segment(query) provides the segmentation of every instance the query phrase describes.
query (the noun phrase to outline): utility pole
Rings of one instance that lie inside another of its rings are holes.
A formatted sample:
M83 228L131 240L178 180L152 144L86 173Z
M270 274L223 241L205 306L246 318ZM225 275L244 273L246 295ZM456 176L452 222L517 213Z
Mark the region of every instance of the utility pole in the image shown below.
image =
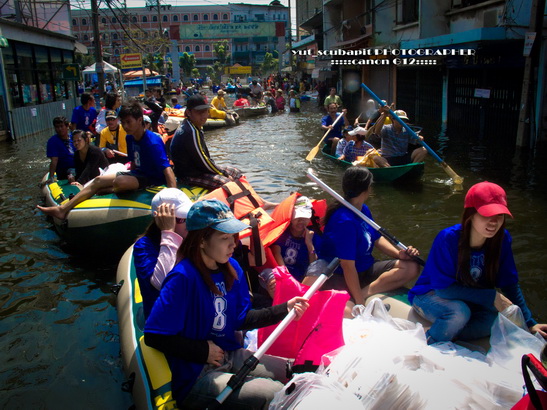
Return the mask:
M165 37L163 31L161 17L161 11L160 6L161 8L160 1L162 0L157 0L157 8L158 18L159 32L160 46L159 51L163 56L163 74L166 75L167 73L167 66L165 50L165 43L164 45Z
M533 79L535 66L537 68L542 35L543 15L543 11L545 7L545 0L533 0L531 10L529 32L535 33L536 37L529 54L526 58L525 63L520 109L516 143L517 147L526 147L531 145L530 136L536 134L535 121L532 120L536 113L531 111L530 106L530 101L533 97L532 90L532 86L535 82ZM532 128L531 124L535 125ZM535 138L533 142L535 145Z
M98 9L97 0L91 0L92 17L93 31L95 47L94 51L96 71L98 79L99 96L104 98L105 89L104 68L103 64L102 47L101 36L99 31L98 18Z

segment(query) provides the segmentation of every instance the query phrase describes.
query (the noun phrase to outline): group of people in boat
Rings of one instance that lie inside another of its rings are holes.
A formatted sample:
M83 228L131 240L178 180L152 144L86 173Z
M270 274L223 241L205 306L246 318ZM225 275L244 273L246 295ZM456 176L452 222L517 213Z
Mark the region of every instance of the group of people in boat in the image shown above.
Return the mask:
M347 116L347 110L342 108L341 101L333 87L331 93L325 100L325 107L327 114L322 118L321 127L326 133L326 140L327 150L338 159L358 165L373 167L387 167L422 162L427 154L427 150L420 143L418 139L424 139L420 134L415 138L413 134L407 131L399 121L395 120L390 111L393 107L386 104L374 112L369 112L366 127L361 127L359 122L363 113L359 114L354 123L355 127L351 126ZM402 120L408 121L409 119L405 111L397 110L393 112Z
M208 152L202 128L209 115L210 105L198 94L188 98L185 118L175 132L168 159L162 138L146 128L142 106L136 102L121 106L118 116L126 134L128 170L114 174L97 176L68 202L56 207L37 207L48 215L64 219L74 206L97 193L129 191L152 185L167 185L152 200L153 223L134 245L134 261L143 299L146 344L165 353L172 375L172 391L180 408L203 408L222 391L231 376L252 353L242 348L238 331L277 324L292 308L300 318L310 304L303 297L296 297L283 304L254 309L242 264L247 265L243 259L235 260L234 255L240 246L239 234L250 226L240 221L225 203L216 199L206 199L193 204L183 192L176 188L178 182L214 190L239 180L243 173L235 167L217 165ZM426 333L428 343L455 340L471 340L487 336L497 314L513 303L521 308L528 329L547 338L547 324L538 324L533 318L519 287L518 275L511 249L511 237L505 228L505 217L511 217L505 192L499 185L484 181L470 188L465 198L461 223L442 230L434 241L423 273L414 259L420 252L411 246L405 252L398 249L346 207L336 202L331 204L320 224L311 224L314 212L311 200L301 196L296 199L288 228L270 245L276 265L285 265L295 278L305 284L313 284L325 263L337 256L341 265L322 288L348 291L350 298L345 313L349 318L353 305L364 305L369 296L389 291L416 281L409 293L409 300L420 315L433 323ZM241 388L228 399L230 405L264 409L287 380L285 370L287 359L265 356ZM373 215L366 204L374 181L371 173L366 167L350 167L343 173L342 188L344 198L369 218ZM48 155L51 159L50 174L68 178L71 161L61 153L71 145L66 119L54 120L56 134L48 142ZM274 292L275 278L264 274L266 292ZM377 261L371 253L377 248L388 260ZM265 210L277 206L257 198ZM78 134L76 145L82 149L85 139Z

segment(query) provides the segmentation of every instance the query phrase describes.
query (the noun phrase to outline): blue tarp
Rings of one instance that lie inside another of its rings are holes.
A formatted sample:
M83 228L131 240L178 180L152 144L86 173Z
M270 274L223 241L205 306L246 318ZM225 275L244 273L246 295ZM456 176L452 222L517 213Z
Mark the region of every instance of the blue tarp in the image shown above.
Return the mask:
M142 78L140 79L125 81L124 83L124 87L141 87L143 86L143 82ZM147 78L146 82L147 86L161 85L161 78Z

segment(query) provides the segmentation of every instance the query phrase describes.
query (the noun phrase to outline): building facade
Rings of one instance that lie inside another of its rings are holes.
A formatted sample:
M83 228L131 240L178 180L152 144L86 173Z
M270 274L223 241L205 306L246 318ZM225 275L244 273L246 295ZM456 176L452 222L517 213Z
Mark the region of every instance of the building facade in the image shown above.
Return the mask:
M195 56L198 68L203 75L206 67L212 65L215 61L214 44L223 40L228 41L228 51L231 55L231 64L258 65L262 63L266 52L279 53L285 51L286 39L290 32L287 8L275 0L268 5L256 5L240 3L231 3L227 5L205 6L179 6L161 5L159 11L156 6L152 5L146 7L118 9L108 7L99 9L99 29L101 33L102 50L105 60L113 64L120 63L120 54L137 52L171 59L172 48L176 47L180 57L184 51ZM91 10L73 9L71 17L72 31L76 38L94 52L94 43ZM166 29L171 40L170 45L159 45L153 40L166 34ZM256 35L256 30L264 32L264 35Z
M344 98L357 111L363 93L353 89L342 88L349 83L345 79L358 77L382 98L396 102L398 108L406 109L413 121L434 129L449 129L453 132L465 131L473 135L507 135L514 140L520 122L519 117L526 61L525 38L537 13L531 9L541 8L540 16L544 15L545 1L524 0L515 8L510 0L396 0L388 2L377 0L358 1L354 0L302 0L297 3L297 21L300 28L306 29L309 35L300 39L295 48L302 50L313 48L321 50L388 50L387 55L358 57L363 61L358 64L330 65L333 57L316 57L312 62L308 56L300 56L302 73L325 79L338 86ZM533 82L538 84L530 101L533 107L531 115L524 119L532 129L531 133L544 138L546 111L544 101L545 89L545 25L541 25L532 50ZM399 50L403 53L410 53L417 49L427 49L439 52L434 56L417 56L396 60L390 50ZM441 50L457 50L454 55L443 54ZM472 50L472 55L465 55L466 50Z

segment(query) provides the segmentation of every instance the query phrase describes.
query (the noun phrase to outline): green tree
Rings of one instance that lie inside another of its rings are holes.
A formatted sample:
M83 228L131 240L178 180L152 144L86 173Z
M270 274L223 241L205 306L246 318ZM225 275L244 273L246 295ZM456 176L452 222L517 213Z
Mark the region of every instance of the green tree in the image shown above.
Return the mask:
M195 55L184 52L182 56L180 57L179 61L180 67L186 77L190 77L192 75L192 71L195 67L196 63Z
M157 64L156 63L156 59L154 55L150 53L143 57L143 64L152 71L156 71L159 72L159 68Z
M222 67L226 66L230 62L231 58L231 54L227 52L228 45L228 41L226 40L222 40L222 41L214 43L213 46L214 52L216 59L217 63L218 61Z
M278 71L278 66L279 62L277 58L273 58L273 54L266 51L263 62L260 67L260 68L262 75L267 75Z
M191 74L193 78L198 78L200 77L200 73L198 69L197 68L193 68Z

